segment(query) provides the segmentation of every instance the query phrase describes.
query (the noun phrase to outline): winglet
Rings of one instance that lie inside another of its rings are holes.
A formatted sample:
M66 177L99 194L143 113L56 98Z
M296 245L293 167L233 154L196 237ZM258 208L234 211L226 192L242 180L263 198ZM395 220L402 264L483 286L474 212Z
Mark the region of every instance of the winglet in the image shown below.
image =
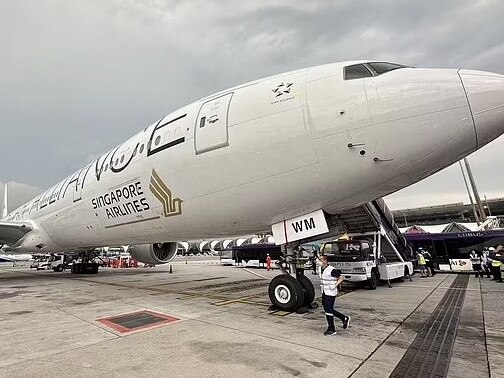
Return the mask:
M3 218L7 216L8 212L8 207L7 209L8 203L8 184L6 181L4 189L4 195L3 204L2 213L1 217Z

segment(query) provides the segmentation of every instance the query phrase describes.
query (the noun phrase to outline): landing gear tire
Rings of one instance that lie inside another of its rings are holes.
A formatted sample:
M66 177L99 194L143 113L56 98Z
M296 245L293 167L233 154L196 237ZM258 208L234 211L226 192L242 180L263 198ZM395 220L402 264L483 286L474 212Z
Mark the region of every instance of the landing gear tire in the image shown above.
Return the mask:
M301 285L304 292L304 300L302 304L303 307L307 307L311 305L313 302L315 298L315 290L313 285L310 279L303 275L298 275L297 279Z
M378 277L375 271L373 271L371 272L371 276L368 280L368 288L372 290L374 290L377 288L378 284Z
M268 291L270 300L274 307L284 311L294 312L304 303L304 292L303 287L298 280L289 275L281 274L272 279L269 285Z

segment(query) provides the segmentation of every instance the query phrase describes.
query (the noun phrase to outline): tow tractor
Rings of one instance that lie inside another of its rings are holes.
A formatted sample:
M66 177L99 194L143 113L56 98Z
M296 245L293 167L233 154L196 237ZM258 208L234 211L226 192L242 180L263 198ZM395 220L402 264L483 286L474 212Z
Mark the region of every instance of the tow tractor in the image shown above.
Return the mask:
M373 290L377 288L380 279L388 282L389 287L391 287L390 280L397 279L403 281L407 276L411 281L411 274L413 274L413 265L411 261L399 261L388 262L383 252L385 248L394 251L395 247L388 239L385 233L379 232L370 232L362 234L348 234L338 240L324 243L322 249L322 253L327 255L329 263L340 270L345 279L350 282L359 282L366 283L369 288Z

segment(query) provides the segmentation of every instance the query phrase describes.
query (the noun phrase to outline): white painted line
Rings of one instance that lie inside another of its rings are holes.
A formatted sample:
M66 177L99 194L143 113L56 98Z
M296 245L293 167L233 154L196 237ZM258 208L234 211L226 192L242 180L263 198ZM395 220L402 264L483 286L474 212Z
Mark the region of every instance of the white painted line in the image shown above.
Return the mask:
M244 270L252 274L264 279L268 279L268 278L260 274L250 270L246 268L241 268Z

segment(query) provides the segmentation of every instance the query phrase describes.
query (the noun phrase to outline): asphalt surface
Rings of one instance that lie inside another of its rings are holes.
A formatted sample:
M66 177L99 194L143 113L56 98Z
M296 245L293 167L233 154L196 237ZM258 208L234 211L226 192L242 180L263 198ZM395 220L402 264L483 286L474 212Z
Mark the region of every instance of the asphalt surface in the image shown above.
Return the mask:
M263 269L222 266L214 257L196 257L189 259L178 258L168 265L151 268L103 269L96 275L74 275L69 272L31 271L26 267L0 267L0 377L178 376L183 377L245 376L386 377L399 370L416 345L426 346L431 355L447 358L444 368L424 369L421 376L476 377L504 377L504 333L501 326L504 307L504 284L469 276L465 284L456 285L457 274L440 274L431 278L413 277L413 282L392 282L392 289L384 285L373 291L346 284L337 302L338 310L352 317L350 328L330 337L323 336L326 325L321 307L304 314L288 313L270 310L267 290L270 279L280 272ZM440 346L424 335L430 331L438 333L450 327L450 341ZM456 314L441 328L432 318ZM442 309L451 297L457 311ZM139 319L123 315L144 310ZM318 289L318 278L306 273ZM120 319L119 325L111 322L110 317ZM424 336L423 345L415 341Z

